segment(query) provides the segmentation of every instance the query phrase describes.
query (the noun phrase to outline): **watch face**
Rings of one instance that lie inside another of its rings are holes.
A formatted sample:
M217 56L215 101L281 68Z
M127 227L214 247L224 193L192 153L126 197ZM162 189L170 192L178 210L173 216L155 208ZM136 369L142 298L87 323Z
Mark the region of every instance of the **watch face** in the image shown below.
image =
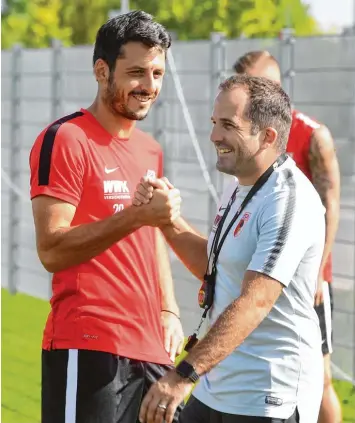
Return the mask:
M195 371L194 367L190 364L185 361L183 361L177 366L176 370L178 374L182 377L186 379L190 379L191 381L195 383L199 378L199 377Z
M188 378L193 371L193 367L188 363L186 361L182 361L177 367L177 369L180 375L185 378Z

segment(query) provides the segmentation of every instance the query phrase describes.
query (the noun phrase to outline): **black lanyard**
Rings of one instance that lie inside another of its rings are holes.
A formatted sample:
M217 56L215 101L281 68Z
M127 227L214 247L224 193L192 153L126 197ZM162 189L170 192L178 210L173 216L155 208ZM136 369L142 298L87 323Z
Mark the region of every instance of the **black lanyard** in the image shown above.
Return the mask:
M207 315L208 310L212 307L213 304L217 270L216 269L218 258L225 240L232 227L247 205L267 181L276 168L282 165L288 157L286 154L282 154L258 179L245 198L223 234L221 239L221 235L224 223L235 200L239 187L236 188L232 195L221 219L218 223L212 243L205 276L199 292L199 304L204 310L200 323L194 334L190 336L188 342L185 347L186 352L197 343L197 335L202 324ZM209 272L211 260L212 257L211 273Z
M224 212L222 218L218 224L212 243L211 249L208 261L208 266L209 266L212 256L212 271L211 273L215 271L219 255L221 251L224 242L228 234L236 221L240 216L242 212L248 204L256 194L263 186L267 181L276 168L280 166L284 163L288 156L285 154L283 154L261 175L246 196L230 223L226 229L220 242L219 241L222 231L224 223L233 204L235 200L239 187L236 188L232 195L227 207ZM208 267L206 273L208 273L209 267Z

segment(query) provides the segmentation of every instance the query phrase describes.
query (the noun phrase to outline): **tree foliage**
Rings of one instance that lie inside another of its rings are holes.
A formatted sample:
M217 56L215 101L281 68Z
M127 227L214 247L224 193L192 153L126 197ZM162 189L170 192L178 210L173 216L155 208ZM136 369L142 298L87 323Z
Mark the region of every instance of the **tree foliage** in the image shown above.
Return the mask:
M253 8L245 9L242 14L240 24L243 29L244 35L248 37L274 37L278 35L284 27L289 27L294 29L295 35L302 36L312 35L318 32L317 24L315 20L309 13L309 7L298 0L254 0Z
M285 26L292 26L295 30L296 35L310 35L317 32L317 25L314 19L310 16L308 8L300 0L156 0L130 0L130 9L142 9L154 15L158 21L165 25L169 30L174 31L180 40L195 39L205 39L209 37L211 32L224 32L227 37L234 38L243 35L250 37L276 37ZM8 0L7 9L2 15L2 48L9 48L16 43L20 43L26 47L45 47L50 45L53 38L61 40L64 45L86 45L94 42L97 29L107 20L110 10L120 8L116 0Z
M2 19L1 35L2 39L2 48L11 48L15 43L20 43L27 47L39 48L49 46L54 38L62 41L64 45L72 45L71 41L74 28L59 25L59 17L62 6L62 0L23 0L17 1L15 0L8 3L7 11L3 14Z

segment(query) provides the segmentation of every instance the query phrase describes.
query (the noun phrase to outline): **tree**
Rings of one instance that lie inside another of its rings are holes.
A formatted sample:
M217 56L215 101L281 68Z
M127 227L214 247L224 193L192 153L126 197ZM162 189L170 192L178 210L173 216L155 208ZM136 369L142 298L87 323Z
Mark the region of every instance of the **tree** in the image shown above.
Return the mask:
M301 0L157 0L130 0L131 9L140 9L152 14L160 22L170 30L175 31L181 40L209 38L211 32L224 32L228 38L238 37L243 34L249 37L276 37L283 27L291 25L295 29L296 35L309 35L317 32L317 26L315 20L311 17L307 6L303 5ZM15 42L19 42L28 47L44 47L50 45L52 37L62 41L64 45L82 45L93 44L97 30L107 19L111 9L119 9L120 5L116 0L8 0L8 10L2 17L2 45L4 49L12 46Z
M2 48L10 48L16 43L20 43L24 46L37 48L50 46L52 39L60 39L64 45L71 45L72 29L69 27L60 28L59 21L59 13L61 6L61 0L47 0L49 1L33 0L29 1L23 0L18 1L13 1L8 3L8 7L2 18L2 26L1 30L2 42Z
M277 37L283 28L288 27L293 28L296 35L302 36L311 35L319 32L316 21L309 13L309 7L301 2L301 0L254 0L252 8L243 11L240 22L244 35L248 37Z
M223 32L228 36L234 37L240 35L241 29L239 26L239 21L243 10L252 4L252 0L206 0L202 1L188 0L173 0L169 1L151 0L136 0L131 2L135 8L144 10L154 15L157 19L161 23L171 30L176 32L179 39L183 40L192 39L204 39L209 38L211 32Z

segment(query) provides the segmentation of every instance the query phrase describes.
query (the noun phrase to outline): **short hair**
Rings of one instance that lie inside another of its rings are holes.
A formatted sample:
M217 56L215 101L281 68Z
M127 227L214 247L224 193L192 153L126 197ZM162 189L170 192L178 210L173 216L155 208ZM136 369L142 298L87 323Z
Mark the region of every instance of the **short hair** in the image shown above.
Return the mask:
M243 74L247 72L247 70L255 66L256 63L261 59L266 59L273 63L279 67L279 64L275 57L271 55L268 51L264 51L260 50L261 51L251 51L238 58L233 67L234 71L238 74Z
M223 91L229 91L240 87L246 90L249 97L249 101L245 108L243 117L251 122L251 133L254 135L260 131L268 127L272 127L277 131L278 135L276 146L281 153L285 152L288 140L292 119L291 102L289 97L279 84L265 78L257 77L253 77L246 75L234 75L221 83L219 88Z
M122 47L129 42L140 42L150 48L157 47L166 52L169 48L171 44L171 37L167 30L162 25L155 21L151 15L143 11L137 10L111 18L105 24L101 26L97 33L93 56L93 65L99 59L105 60L111 71L115 69L116 60L123 55Z

